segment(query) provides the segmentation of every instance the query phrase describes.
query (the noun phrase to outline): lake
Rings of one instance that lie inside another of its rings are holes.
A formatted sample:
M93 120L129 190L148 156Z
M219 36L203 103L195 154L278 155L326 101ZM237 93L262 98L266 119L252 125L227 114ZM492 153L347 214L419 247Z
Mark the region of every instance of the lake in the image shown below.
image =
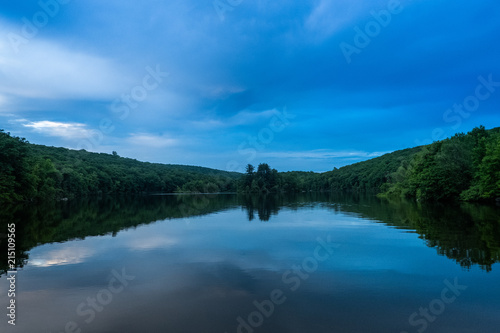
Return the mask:
M49 204L2 208L0 215L6 232L8 223L16 223L16 260L20 261L16 278L16 326L7 324L8 289L7 260L2 255L0 285L0 303L4 313L0 322L0 332L216 332L220 333L285 332L384 332L494 333L500 326L500 207L468 204L429 204L379 199L372 195L303 193L295 195L250 196L231 194L209 195L161 195L61 202ZM6 236L2 234L2 249L6 249Z

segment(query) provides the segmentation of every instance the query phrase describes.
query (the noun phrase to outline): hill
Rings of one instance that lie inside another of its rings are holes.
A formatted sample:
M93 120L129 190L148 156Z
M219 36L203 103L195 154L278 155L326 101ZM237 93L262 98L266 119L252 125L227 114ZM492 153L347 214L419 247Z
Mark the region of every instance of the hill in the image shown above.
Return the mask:
M305 172L293 172L279 173L265 164L261 164L255 173L252 165L247 166L247 173L239 182L239 190L243 192L270 192L337 191L373 191L387 197L402 197L428 201L460 200L469 201L491 201L500 197L500 127L488 130L481 126L466 134L460 133L450 138L427 145L401 150L368 160L323 173Z
M459 133L450 138L427 145L398 151L373 159L351 165L323 174L325 188L331 190L375 190L383 196L394 197L402 197L425 201L461 200L466 201L491 201L500 197L500 127L487 130L481 125L467 134Z
M383 196L435 201L460 199L465 201L494 200L500 197L500 127L488 130L481 126L466 134L460 133L450 138L423 146L396 151L382 156L322 173L297 171L281 173L262 162L255 172L255 167L249 164L245 175L202 167L142 162L114 154L95 153L31 144L24 139L13 137L0 129L0 201L21 201L64 198L104 194L174 192L208 193L237 191L251 193L322 191L373 191Z
M495 128L488 130L481 126L466 134L460 133L450 138L425 146L406 163L401 164L399 168L391 175L388 182L381 188L386 196L400 196L428 201L434 201L460 199L466 201L491 200L500 199L500 128Z
M371 190L379 191L382 185L390 181L393 173L397 171L400 166L404 165L414 158L424 147L416 147L397 151L375 158L365 161L346 166L327 172L321 176L325 178L326 189L333 190Z
M222 171L203 167L142 162L133 159L120 157L116 154L92 153L82 150L74 150L31 144L24 139L10 136L10 134L0 130L0 200L7 201L23 201L39 199L52 199L104 194L137 193L167 192L169 193L185 191L194 192L220 192L235 191L234 180L240 177L239 173Z

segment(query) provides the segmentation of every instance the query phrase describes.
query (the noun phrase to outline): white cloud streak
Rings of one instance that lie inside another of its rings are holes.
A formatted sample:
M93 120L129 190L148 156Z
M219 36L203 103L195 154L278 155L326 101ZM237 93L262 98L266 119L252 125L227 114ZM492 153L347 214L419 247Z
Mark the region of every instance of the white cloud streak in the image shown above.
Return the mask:
M82 139L90 137L92 133L85 124L77 123L67 123L44 120L44 121L31 122L23 125L25 127L33 129L34 131L43 135L50 136L58 137L66 139Z
M300 151L278 152L264 152L260 154L260 156L270 158L287 158L310 159L362 159L378 157L391 152L390 151L384 152L376 152L354 151L341 151L319 150L311 150L309 151Z
M268 121L279 112L277 109L270 109L272 110L256 111L242 110L233 116L228 118L224 120L220 119L207 119L200 121L192 121L193 126L197 128L201 128L207 130L211 130L221 128L228 128L236 126L251 125L261 122L265 125L265 121Z
M180 142L176 139L174 139L163 136L153 135L145 133L134 133L126 140L128 144L136 146L146 147L153 148L161 148L177 146Z

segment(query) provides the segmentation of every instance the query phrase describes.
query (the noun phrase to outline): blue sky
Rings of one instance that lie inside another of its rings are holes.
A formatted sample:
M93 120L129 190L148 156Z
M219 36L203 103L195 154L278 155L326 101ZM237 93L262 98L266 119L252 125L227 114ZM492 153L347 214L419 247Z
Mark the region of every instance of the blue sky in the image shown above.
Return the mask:
M0 127L33 143L110 153L152 162L199 165L226 170L241 170L248 163L266 162L280 171L295 170L322 171L364 160L392 151L422 144L470 130L481 124L489 128L500 126L500 6L497 1L392 0L388 1L318 0L303 1L265 0L148 0L144 1L112 0L27 0L0 4Z

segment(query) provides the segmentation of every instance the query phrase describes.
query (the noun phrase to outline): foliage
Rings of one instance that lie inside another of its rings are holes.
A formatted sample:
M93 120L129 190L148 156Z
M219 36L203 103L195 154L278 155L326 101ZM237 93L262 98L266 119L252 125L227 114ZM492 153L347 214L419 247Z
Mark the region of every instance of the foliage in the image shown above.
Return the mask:
M420 200L433 201L461 199L466 201L493 200L500 197L500 128L488 130L481 126L466 134L460 133L451 138L428 145L398 151L375 158L322 173L297 171L280 173L265 163L259 164L256 170L252 164L247 165L245 174L216 170L203 167L149 163L121 157L115 151L111 154L94 153L30 144L24 139L14 137L0 130L0 201L15 202L41 199L68 198L92 195L159 192L166 193L207 193L230 192L260 193L328 191L375 191L386 197L405 197Z
M271 169L267 163L260 163L257 170L258 171L254 172L255 169L253 165L248 164L246 168L246 173L240 180L238 185L239 191L247 192L259 193L263 193L276 192L280 190L280 178L276 169Z
M349 165L323 174L324 179L323 185L329 190L339 191L340 190L373 191L380 191L382 186L389 181L392 174L398 171L398 168L408 163L422 148L417 147L398 151L381 156L370 160Z
M388 185L384 187L386 196L400 196L414 198L418 200L433 201L462 199L466 201L479 200L490 200L500 197L500 127L487 131L482 125L467 134L459 133L451 138L436 142L430 145L426 146L407 163L400 166L396 172L391 175Z
M33 179L31 179L27 160L27 158L29 151L26 140L23 138L14 137L10 136L10 133L6 133L2 130L0 130L0 201L12 202L21 200L25 197L31 195L32 189L32 183Z
M179 165L168 165L142 162L132 159L120 157L115 151L111 154L97 153L91 153L84 150L79 151L31 144L24 139L13 137L8 133L0 131L0 202L11 202L68 198L96 195L132 193L146 193L161 192L165 193L182 192L224 192L235 191L235 179L239 178L241 174L200 167Z

